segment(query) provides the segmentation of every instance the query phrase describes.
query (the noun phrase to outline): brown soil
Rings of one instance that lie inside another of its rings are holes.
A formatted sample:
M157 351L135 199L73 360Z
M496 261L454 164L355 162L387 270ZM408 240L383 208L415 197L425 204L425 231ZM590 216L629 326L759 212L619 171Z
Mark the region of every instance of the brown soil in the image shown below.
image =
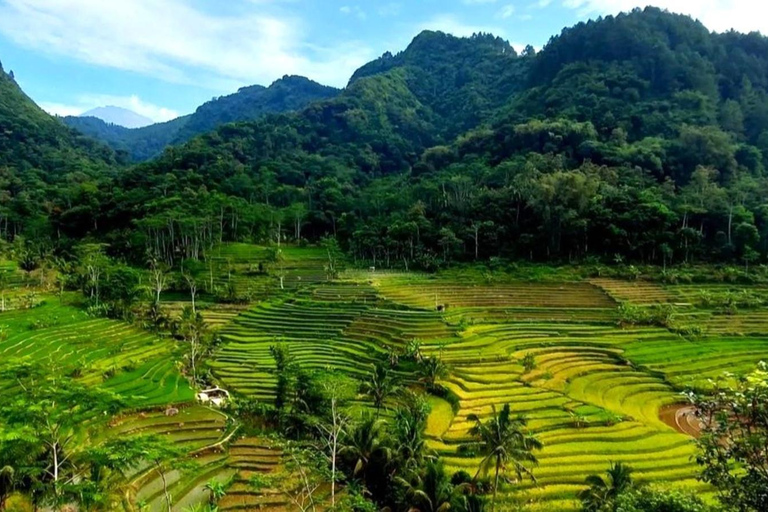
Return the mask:
M701 433L702 427L701 423L695 414L695 408L688 404L674 404L661 409L659 415L660 419L666 424L683 434L693 437L698 438Z

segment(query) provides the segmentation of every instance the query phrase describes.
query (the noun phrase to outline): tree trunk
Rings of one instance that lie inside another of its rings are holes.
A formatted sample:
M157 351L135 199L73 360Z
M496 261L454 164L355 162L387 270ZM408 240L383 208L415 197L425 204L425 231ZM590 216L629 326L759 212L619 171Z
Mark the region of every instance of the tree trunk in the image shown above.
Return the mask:
M161 477L163 484L163 490L167 507L167 512L172 512L172 499L170 493L168 492L167 481L165 473L161 469L158 463L157 470Z
M496 465L495 471L495 475L493 495L492 499L491 512L495 512L495 506L497 494L499 478L499 474L500 468L498 462Z

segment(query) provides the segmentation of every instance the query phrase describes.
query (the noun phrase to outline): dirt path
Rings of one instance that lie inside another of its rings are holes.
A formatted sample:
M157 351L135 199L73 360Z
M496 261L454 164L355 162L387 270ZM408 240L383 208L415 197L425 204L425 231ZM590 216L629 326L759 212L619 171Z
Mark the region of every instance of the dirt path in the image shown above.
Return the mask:
M695 408L688 404L677 404L664 407L660 411L659 416L662 421L679 432L692 437L698 438L701 434L702 426L695 414Z

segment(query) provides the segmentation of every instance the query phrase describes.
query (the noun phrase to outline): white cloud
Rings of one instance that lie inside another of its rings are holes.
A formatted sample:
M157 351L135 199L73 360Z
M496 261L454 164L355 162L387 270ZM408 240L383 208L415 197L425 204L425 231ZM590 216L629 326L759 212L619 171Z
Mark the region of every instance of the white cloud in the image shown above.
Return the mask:
M479 32L487 33L491 33L497 36L505 37L505 31L499 27L470 24L465 23L455 16L443 14L434 17L418 25L418 31L425 30L433 30L440 31L460 37L467 37Z
M501 9L498 14L498 17L502 19L508 19L513 16L516 11L515 5L511 4L508 4L501 8Z
M634 0L563 0L563 5L577 10L581 16L586 16L600 14L615 14L622 11L628 11L636 7L642 7L648 4L667 9L672 12L690 15L700 20L711 30L720 32L735 29L742 32L759 31L768 35L768 3L763 0L651 0L645 3Z
M358 19L363 20L367 19L367 13L362 9L358 6L347 6L349 5L340 7L340 13L347 15L355 15Z
M77 116L96 107L113 106L124 108L157 122L162 122L177 118L180 114L173 110L144 101L136 95L128 96L120 96L100 94L87 94L76 98L76 104L72 105L57 103L49 103L43 102L39 106L48 113L61 116Z
M140 73L172 82L191 83L221 90L231 89L238 85L270 82L285 74L300 74L330 85L344 85L354 70L372 57L370 49L356 41L328 47L319 47L308 44L303 35L308 32L302 21L282 14L272 14L269 0L238 2L239 12L227 15L207 13L195 7L201 3L195 0L142 0L120 1L90 0L1 0L0 5L0 33L20 45L58 56L75 59L92 64Z
M498 1L496 0L462 0L464 4L469 5L478 5L495 3Z
M89 109L83 107L50 102L42 102L38 104L40 108L52 115L56 115L64 117L67 116L78 116Z

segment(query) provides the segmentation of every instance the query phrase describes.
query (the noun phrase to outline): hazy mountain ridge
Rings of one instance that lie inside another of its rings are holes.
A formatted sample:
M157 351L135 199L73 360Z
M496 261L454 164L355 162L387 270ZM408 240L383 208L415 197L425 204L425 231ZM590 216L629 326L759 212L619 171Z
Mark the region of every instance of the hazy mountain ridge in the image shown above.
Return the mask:
M126 129L122 126L108 123L93 118L85 119L81 116L62 118L67 125L104 142L117 151L127 152L133 161L143 161L159 155L165 147L186 142L193 137L210 131L223 124L233 122L255 120L267 114L286 112L301 109L311 102L336 96L340 91L334 88L323 86L303 77L286 76L267 87L258 85L241 88L237 93L216 98L202 105L192 114L163 123L152 124L138 129Z
M154 124L154 121L148 117L142 116L130 110L119 107L111 106L95 108L83 113L78 117L91 117L99 119L107 123L130 129L142 128Z

